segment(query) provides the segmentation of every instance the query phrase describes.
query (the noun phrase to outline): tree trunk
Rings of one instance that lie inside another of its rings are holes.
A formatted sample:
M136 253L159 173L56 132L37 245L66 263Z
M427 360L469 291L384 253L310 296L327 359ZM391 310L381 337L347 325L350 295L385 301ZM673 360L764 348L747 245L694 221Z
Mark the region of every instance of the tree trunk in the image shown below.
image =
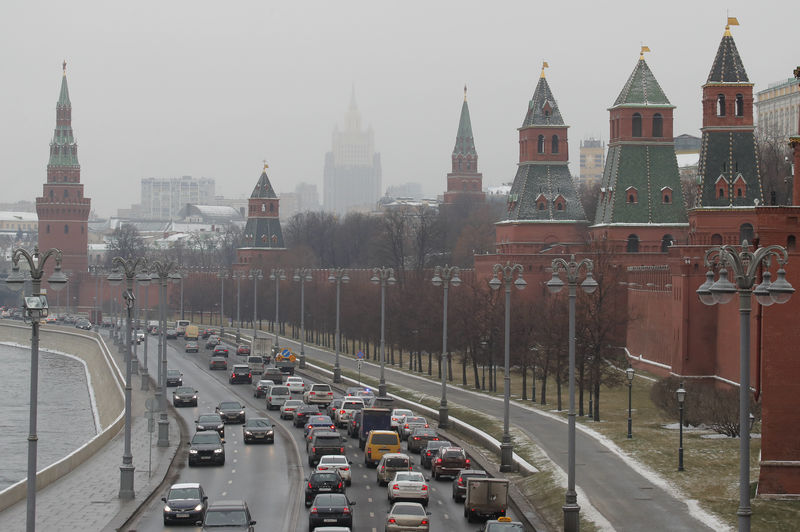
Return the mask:
M560 371L560 367L556 374L557 396L557 410L561 412L563 407L562 400L562 381Z
M522 376L522 399L523 401L527 400L527 366L524 362L521 368Z
M593 420L600 422L599 409L599 402L600 390L599 379L595 379L594 388L594 413Z
M469 347L467 347L462 355L462 384L465 388L467 385L467 363L469 351Z
M578 365L578 383L578 416L584 416L584 387L585 365L585 358L582 356Z
M447 376L448 379L451 383L453 380L453 364L452 366L453 355L451 352L449 357L448 355L447 361L448 365Z

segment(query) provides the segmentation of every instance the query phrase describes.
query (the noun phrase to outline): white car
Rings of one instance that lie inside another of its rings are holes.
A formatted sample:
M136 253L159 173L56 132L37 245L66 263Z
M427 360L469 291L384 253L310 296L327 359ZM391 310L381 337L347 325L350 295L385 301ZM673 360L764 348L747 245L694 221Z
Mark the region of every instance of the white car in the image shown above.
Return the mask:
M291 393L303 393L305 390L305 385L304 381L301 377L295 376L291 376L286 379L285 385L288 386Z
M391 429L400 432L399 428L400 419L407 415L410 416L414 415L412 411L408 409L393 409L391 413L391 422L390 420Z
M353 416L355 412L364 408L364 404L363 399L352 397L345 397L340 406L335 412L334 418L335 424L339 427L347 427L349 421Z
M286 400L280 409L280 415L281 419L292 419L297 408L304 405L303 401L298 399L292 399L290 400Z
M406 415L399 420L399 430L401 438L406 441L415 428L430 428L426 418L420 416Z
M340 476L347 486L351 485L352 479L350 466L351 464L345 455L325 455L320 458L315 471L329 471L334 470L338 472Z
M392 503L398 500L413 500L427 506L429 498L429 486L425 477L419 472L410 471L406 472L396 472L394 480L388 483L388 500Z

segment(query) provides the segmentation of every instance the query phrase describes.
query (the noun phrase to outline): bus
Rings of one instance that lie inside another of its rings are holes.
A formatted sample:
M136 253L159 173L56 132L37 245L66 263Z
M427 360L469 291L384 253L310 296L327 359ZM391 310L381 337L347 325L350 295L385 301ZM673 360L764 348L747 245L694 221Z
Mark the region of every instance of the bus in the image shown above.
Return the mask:
M177 335L179 336L183 336L185 335L186 327L190 325L190 321L188 320L177 320L176 323L176 327Z

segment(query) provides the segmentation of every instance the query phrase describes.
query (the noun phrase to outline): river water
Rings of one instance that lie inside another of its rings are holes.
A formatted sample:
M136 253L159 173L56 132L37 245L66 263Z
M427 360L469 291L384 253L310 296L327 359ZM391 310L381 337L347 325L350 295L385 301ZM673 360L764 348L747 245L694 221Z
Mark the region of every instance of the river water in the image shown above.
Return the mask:
M96 430L85 369L82 362L66 356L40 351L39 356L38 407L38 453L37 469L40 470L66 456L96 435ZM27 439L29 428L30 349L0 344L0 403L4 410L0 418L0 491L26 477L27 471Z

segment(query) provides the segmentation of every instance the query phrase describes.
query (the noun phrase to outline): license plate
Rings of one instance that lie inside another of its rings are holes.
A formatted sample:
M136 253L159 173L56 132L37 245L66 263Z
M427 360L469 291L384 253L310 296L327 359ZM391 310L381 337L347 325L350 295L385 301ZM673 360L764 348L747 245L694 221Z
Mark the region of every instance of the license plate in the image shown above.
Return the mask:
M331 488L320 488L319 491L322 492L330 492L331 490Z
M258 438L264 438L265 436L265 434L256 434L255 437Z
M176 518L188 518L189 516L189 514L187 513L178 513L177 515L176 513Z
M203 460L207 460L211 459L211 456L201 456L202 461Z
M336 523L337 521L337 519L327 518L323 520L325 521L323 522L328 523Z

